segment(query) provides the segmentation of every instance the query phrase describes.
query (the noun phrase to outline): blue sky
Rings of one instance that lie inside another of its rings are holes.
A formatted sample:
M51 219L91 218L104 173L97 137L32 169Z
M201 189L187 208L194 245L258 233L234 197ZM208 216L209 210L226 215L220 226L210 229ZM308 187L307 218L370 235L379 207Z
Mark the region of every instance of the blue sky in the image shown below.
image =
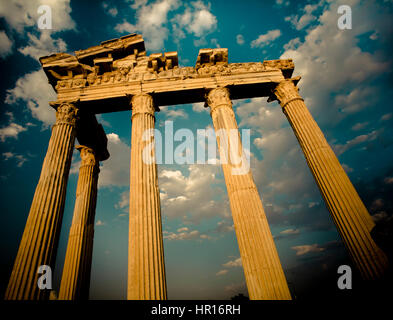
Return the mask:
M0 104L0 195L1 291L5 288L17 250L46 151L55 113L47 103L57 97L40 68L38 58L55 52L73 52L134 32L143 34L148 54L159 52L178 51L180 66L194 66L200 48L228 47L229 62L248 62L291 57L295 64L295 75L301 75L300 92L376 222L392 216L393 164L392 53L392 1L364 1L356 0L334 1L182 1L172 0L143 1L10 1L0 0ZM253 175L261 196L278 251L292 294L305 297L335 285L336 268L343 263L351 264L310 173L300 148L277 102L267 103L266 97L233 101L239 129L251 129L251 162ZM245 282L221 169L218 165L173 165L159 165L159 180L163 219L164 245L169 299L227 299L238 293L246 293ZM129 165L130 156L131 112L127 111L97 116L108 136L111 158L101 163L90 295L90 299L125 299L127 272ZM166 120L173 120L175 129L188 128L196 135L197 130L212 126L211 118L202 104L163 107L156 117L156 126L164 136L163 125ZM75 150L69 181L64 218L55 271L55 289L58 289L73 210L80 157ZM37 9L42 3L52 7L52 30L40 30L37 26ZM339 4L349 5L352 10L352 30L340 30L337 26Z

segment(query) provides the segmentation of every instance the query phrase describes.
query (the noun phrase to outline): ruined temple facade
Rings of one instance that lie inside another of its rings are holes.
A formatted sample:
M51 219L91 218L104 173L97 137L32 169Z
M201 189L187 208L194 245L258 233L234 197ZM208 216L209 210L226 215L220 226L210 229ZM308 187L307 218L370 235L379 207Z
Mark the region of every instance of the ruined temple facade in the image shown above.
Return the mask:
M292 78L294 67L292 60L272 60L248 63L228 63L228 50L221 48L200 50L194 67L179 67L177 52L146 54L142 35L132 34L70 54L60 53L42 57L40 61L49 81L57 94L57 100L49 104L55 109L56 117L41 173L5 296L6 299L48 299L48 292L37 287L38 267L45 264L54 267L64 208L66 189L75 139L79 142L78 149L82 158L79 174L74 212L58 299L72 300L88 298L99 171L99 162L108 159L106 134L96 119L96 114L129 110L132 126L130 176L129 243L127 299L150 300L167 298L159 189L156 163L145 163L142 158L142 151L146 143L154 142L154 137L148 142L142 140L143 132L155 128L155 114L161 106L204 102L209 109L214 129L228 131L238 130L231 100L258 97L269 97L268 101L278 101L294 132L332 218L353 261L365 279L381 278L387 268L387 258L369 235L374 223L345 172L298 92L297 83L300 77ZM250 298L265 300L290 300L291 296L259 194L250 171L239 174L232 174L237 165L230 161L222 165L247 286ZM217 136L218 146L226 143ZM240 133L236 144L241 148Z

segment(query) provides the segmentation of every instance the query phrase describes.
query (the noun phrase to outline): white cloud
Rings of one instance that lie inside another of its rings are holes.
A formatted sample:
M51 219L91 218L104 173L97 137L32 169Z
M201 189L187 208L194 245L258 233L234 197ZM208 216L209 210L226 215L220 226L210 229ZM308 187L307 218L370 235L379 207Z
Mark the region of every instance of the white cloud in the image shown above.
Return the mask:
M281 231L280 234L289 235L293 235L298 234L301 232L297 229L288 229Z
M11 159L15 159L17 163L17 167L21 167L28 160L25 156L18 154L17 154L10 152L6 152L2 154L4 158L6 161Z
M99 226L103 226L107 224L101 220L97 220L96 224L94 225Z
M70 15L71 11L70 0L31 0L27 1L21 0L0 1L0 17L4 18L8 25L10 27L20 33L23 33L24 28L37 25L38 18L42 15L38 14L37 10L40 5L47 5L51 7L52 21L52 27L54 32L56 32L73 29L75 28L75 24Z
M207 110L209 109L204 107L204 103L202 102L200 103L196 103L192 104L192 110L198 113L206 111L205 112L209 111Z
M9 55L12 51L13 42L11 41L5 32L6 31L0 31L0 57L4 58Z
M125 191L120 194L120 200L115 204L115 208L117 209L121 209L125 212L128 212L129 210L129 194L130 194L129 190Z
M226 269L225 269L218 271L216 274L216 276L219 276L224 275L228 273L228 270Z
M159 183L161 194L161 204L163 213L170 218L180 218L186 222L199 222L204 219L209 219L213 217L229 217L229 205L227 196L223 189L217 186L218 182L216 176L221 167L214 165L188 165L189 176L184 176L180 170L159 169Z
M56 95L52 87L48 83L47 77L41 69L27 74L18 79L14 88L7 91L5 103L10 104L15 104L19 100L24 101L31 112L33 117L43 122L44 126L47 126L53 124L55 120L55 112L53 108L49 106L49 101L52 101L56 99Z
M135 32L141 32L146 43L147 50L158 50L163 48L164 42L168 37L169 31L166 26L168 12L178 7L178 0L161 0L148 5L147 5L145 1L139 1L130 6L137 10L136 15L136 24L133 25L126 21L120 24L116 25L115 29L119 32L126 32L130 33Z
M368 122L359 122L361 123L357 123L350 128L354 131L358 131L363 129L370 123Z
M217 222L217 227L211 232L215 233L219 233L234 232L234 225L232 219L229 219L228 217L228 219Z
M102 162L102 164L98 182L99 187L118 186L129 186L130 180L129 172L130 164L130 147L122 141L118 135L114 133L109 133L111 134L107 134L108 142L108 150L111 156L106 160Z
M321 247L317 244L314 244L310 245L303 245L290 247L296 251L296 256L299 256L304 255L309 253L313 253L320 252L325 250L325 248Z
M325 2L323 0L316 4L312 5L308 4L300 11L302 11L302 15L301 16L297 15L293 15L289 17L286 17L285 20L291 22L291 24L297 29L295 30L300 30L304 28L310 24L311 22L316 20L318 18L312 13L315 11Z
M165 232L164 235L164 239L171 240L193 240L210 239L210 237L209 236L205 234L201 234L198 230L194 230L190 231L187 227L183 228L178 228L177 233L171 232Z
M361 88L354 88L348 95L347 93L338 95L335 98L335 103L337 107L341 112L350 114L358 112L372 105L376 99L377 95L374 88L368 87Z
M193 42L197 46L205 44L205 36L211 33L216 30L217 26L217 19L210 11L210 5L206 5L201 1L197 1L195 2L191 2L191 5L186 5L186 8L184 12L176 15L172 20L171 18L173 32L175 37L177 41L186 37L185 31L186 32L200 39Z
M17 139L19 133L27 130L26 128L18 124L14 123L10 123L8 126L0 128L0 139L3 143L7 138L12 138Z
M217 19L201 1L193 3L196 10L190 20L186 27L187 31L191 33L195 34L196 37L200 37L207 33L209 33L215 30L217 23Z
M301 41L299 37L296 38L292 39L291 39L288 43L284 45L284 49L287 50L296 50L297 48L301 43Z
M244 36L242 34L238 34L236 37L236 40L237 44L242 45L245 43Z
M33 34L29 32L27 35L29 39L27 46L17 50L23 54L23 55L30 56L33 58L38 60L40 57L49 55L53 53L61 52L65 52L67 50L67 46L65 42L60 38L56 39L52 39L50 31L44 29L41 33L39 38Z
M378 138L378 131L373 130L375 131L370 132L370 133L357 136L353 139L349 140L344 144L336 144L333 146L336 153L336 154L340 155L358 145L362 143L372 141Z
M186 37L186 33L195 36L194 44L198 46L206 43L205 36L215 30L217 26L217 19L210 11L210 4L206 5L201 1L195 1L188 4L183 4L177 0L158 0L148 5L147 1L136 1L129 6L136 11L135 17L136 23L132 24L125 20L121 23L117 24L115 28L118 32L141 32L146 42L146 48L149 50L159 50L164 47L164 43L170 33L176 42ZM172 34L168 28L168 13L173 10L177 9L184 6L184 11L175 15L171 20ZM217 40L214 46L219 46Z
M237 258L237 259L229 261L226 263L222 265L222 266L226 268L241 267L242 265L242 263L241 258Z
M172 107L162 106L164 107L160 107L160 112L161 112L166 115L166 118L169 119L182 118L187 119L188 117L188 115L184 110L177 107Z
M276 30L271 30L264 34L259 35L257 39L253 40L251 43L251 48L261 48L267 45L276 39L281 36L281 31L278 29L274 29Z

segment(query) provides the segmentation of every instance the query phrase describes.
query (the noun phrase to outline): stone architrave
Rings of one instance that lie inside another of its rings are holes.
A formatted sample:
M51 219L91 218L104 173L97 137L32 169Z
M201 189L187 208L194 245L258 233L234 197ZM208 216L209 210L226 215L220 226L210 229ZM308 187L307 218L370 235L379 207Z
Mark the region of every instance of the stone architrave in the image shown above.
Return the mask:
M94 232L94 223L97 195L97 187L99 171L99 160L94 149L87 146L80 145L75 148L80 151L81 159L73 218L69 236L66 254L62 276L59 295L59 300L84 300L88 299L89 292Z
M282 81L275 87L273 99L278 100L298 140L307 162L340 235L354 262L364 279L375 279L381 277L388 267L388 261L386 255L375 243L371 237L370 232L375 224L333 151L327 142L322 132L305 105L303 98L298 94L298 89L295 85L299 78Z
M154 135L150 135L154 129L155 119L154 114L156 110L151 96L146 94L133 95L131 100L132 110L131 164L130 173L129 240L128 275L128 286L127 299L132 300L163 300L167 298L164 258L161 212L157 173L157 168L155 160L155 150ZM146 153L147 145L153 146L150 154Z
M74 145L78 115L78 108L71 101L58 104L56 112L56 121L52 128L52 132L47 151L43 164L38 184L36 188L29 214L11 275L5 295L5 300L35 300L48 298L50 290L39 290L37 283L39 275L37 271L41 265L46 265L54 269L66 194L66 189Z
M260 198L250 170L237 171L240 164L230 155L238 152L239 159L244 154L232 105L227 88L217 88L210 91L207 96L207 104L210 108L214 127L217 137L217 142L220 149L225 145L224 152L229 155L225 159L220 155L223 170L238 243L243 267L250 299L257 300L290 300L291 298L287 283ZM235 130L236 137L231 136L231 131ZM217 135L220 130L223 135ZM243 156L243 161L247 161Z

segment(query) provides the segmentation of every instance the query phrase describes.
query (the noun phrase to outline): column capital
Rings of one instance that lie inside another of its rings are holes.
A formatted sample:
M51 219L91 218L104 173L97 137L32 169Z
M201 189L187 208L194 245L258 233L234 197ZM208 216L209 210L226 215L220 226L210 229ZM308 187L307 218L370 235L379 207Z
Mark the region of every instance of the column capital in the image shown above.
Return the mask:
M93 166L98 165L98 161L96 157L96 155L94 149L88 146L80 145L79 145L75 147L80 153L81 159L81 167L84 166Z
M303 98L299 95L298 91L299 91L298 87L296 85L300 79L300 77L294 77L296 78L287 79L282 81L278 83L274 89L272 91L272 95L269 97L268 102L275 101L273 100L278 100L278 101L283 109L284 110L287 104L295 100L302 100L303 102Z
M79 111L78 104L79 100L75 100L71 101L56 101L48 103L56 110L56 120L55 125L63 124L67 124L71 125L75 127L76 123L79 119Z
M217 107L222 106L227 106L231 108L232 108L232 102L231 102L229 89L225 87L219 87L209 91L206 96L206 102L208 106L210 106L212 113Z
M153 97L150 95L145 93L141 93L139 94L133 95L130 101L132 110L132 116L133 116L140 113L146 113L150 114L154 116L154 113L160 109L154 105Z

